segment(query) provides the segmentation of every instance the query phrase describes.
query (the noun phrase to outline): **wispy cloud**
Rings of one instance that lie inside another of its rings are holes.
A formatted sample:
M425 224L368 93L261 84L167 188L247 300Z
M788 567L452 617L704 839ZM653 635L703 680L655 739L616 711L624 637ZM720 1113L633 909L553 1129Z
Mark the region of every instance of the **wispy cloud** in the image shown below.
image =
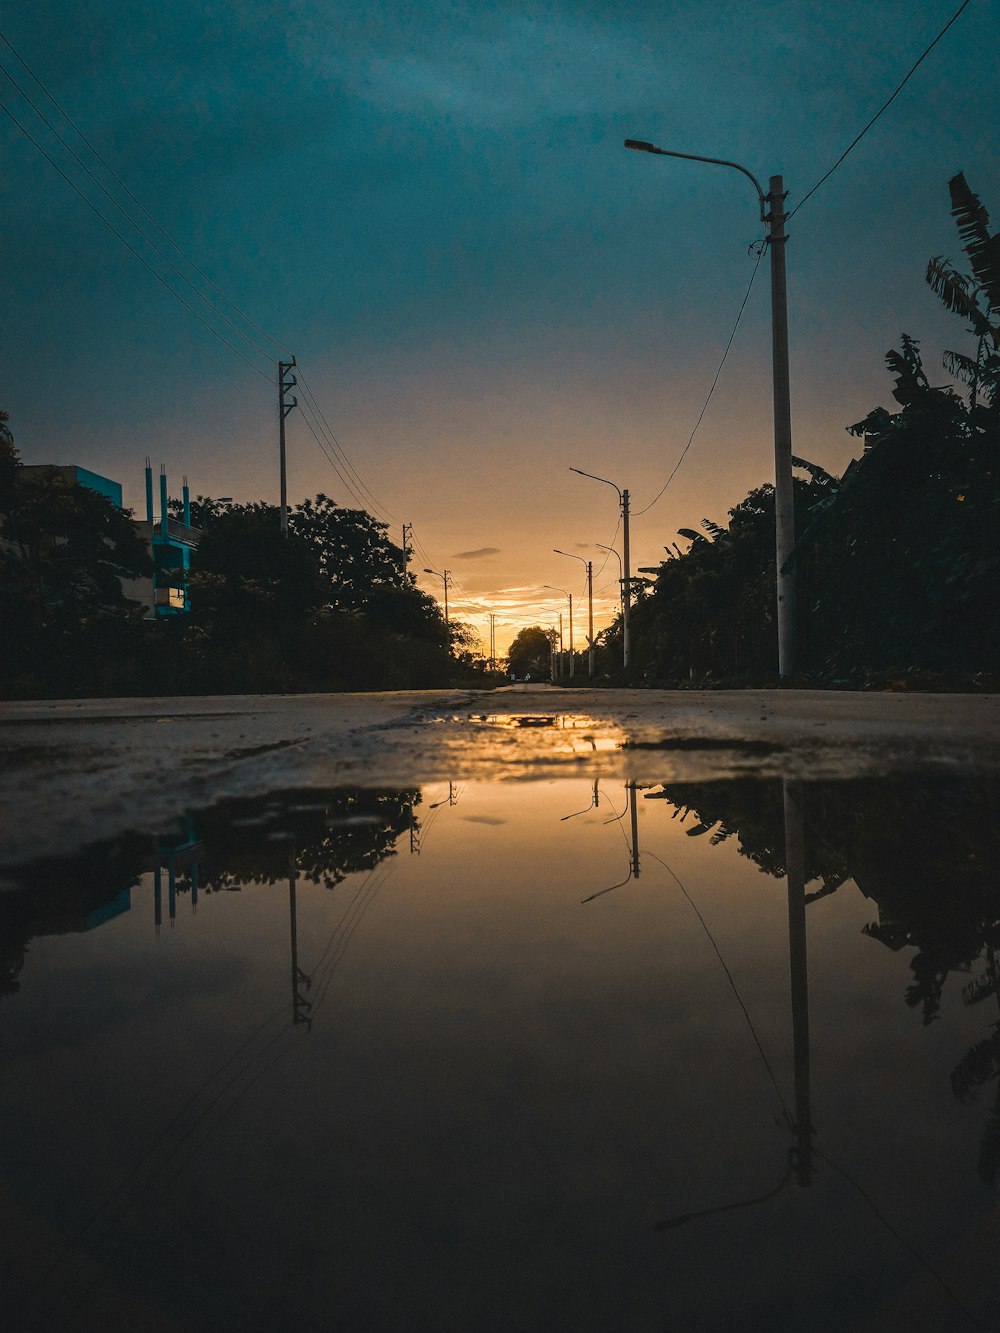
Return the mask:
M456 553L450 558L455 559L460 559L473 560L486 558L500 554L500 548L484 547L467 551Z

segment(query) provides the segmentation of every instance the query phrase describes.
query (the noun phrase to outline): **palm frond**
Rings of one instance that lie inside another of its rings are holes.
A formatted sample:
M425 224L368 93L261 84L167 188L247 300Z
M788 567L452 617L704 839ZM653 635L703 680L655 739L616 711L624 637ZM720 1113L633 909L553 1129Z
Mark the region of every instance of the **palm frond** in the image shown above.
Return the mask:
M714 521L704 517L701 521L702 526L715 540L728 537L728 532Z
M968 320L977 336L983 336L991 332L990 322L978 303L980 288L970 277L957 271L948 259L941 256L935 256L929 261L925 277L928 284L948 310Z
M976 280L994 314L1000 315L1000 234L989 234L989 212L969 186L961 171L948 182L952 206L952 215L956 221L965 252L968 257Z
M967 384L971 385L977 382L979 377L979 368L973 359L960 353L946 350L943 354L942 361L943 366L951 375Z
M807 472L815 483L825 488L836 488L839 484L835 478L819 465L792 455L792 465Z
M707 543L707 539L701 534L691 529L683 528L678 530L678 534L687 538L694 544L701 543Z

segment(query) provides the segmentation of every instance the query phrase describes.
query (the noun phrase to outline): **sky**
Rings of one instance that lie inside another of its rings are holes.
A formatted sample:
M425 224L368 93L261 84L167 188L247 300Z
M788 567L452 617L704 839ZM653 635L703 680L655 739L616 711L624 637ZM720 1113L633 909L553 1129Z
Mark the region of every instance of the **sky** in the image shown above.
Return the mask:
M416 534L415 568L452 572L451 613L484 635L494 612L499 652L524 624L552 625L573 594L575 646L583 646L585 560L594 560L596 628L613 616L619 568L597 545L621 545L615 491L571 473L575 466L630 490L632 566L655 565L680 528L721 521L752 487L773 479L769 282L766 256L703 422L671 485L647 510L689 441L750 282L762 226L752 184L730 169L624 151L625 137L744 164L762 183L781 173L792 209L833 164L956 10L959 0L770 0L641 4L294 0L93 0L87 6L44 0L5 13L0 152L6 196L0 229L6 266L1 399L25 463L75 463L123 482L126 505L143 507L143 460L165 465L173 495L186 474L193 494L278 500L276 361L293 353L312 398L287 417L289 501L323 493ZM932 383L948 383L939 355L971 340L924 284L927 259L940 254L962 261L946 183L960 169L1000 223L1000 150L995 117L1000 0L973 0L881 118L789 224L788 262L793 452L839 473L858 448L845 429L878 404L893 407L883 356L904 330L921 342ZM152 249L30 106L11 77L164 254ZM11 46L145 210L141 212L18 63ZM334 471L331 432L351 463ZM420 585L439 596L442 579L420 573Z

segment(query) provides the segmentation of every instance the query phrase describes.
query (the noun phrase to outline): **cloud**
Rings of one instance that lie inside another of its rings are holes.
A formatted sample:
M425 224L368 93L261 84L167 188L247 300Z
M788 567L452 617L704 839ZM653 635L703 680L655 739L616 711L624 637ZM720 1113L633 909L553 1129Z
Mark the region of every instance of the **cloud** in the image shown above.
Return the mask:
M452 557L452 559L465 559L470 560L486 558L500 554L500 548L485 547L472 550L456 553Z

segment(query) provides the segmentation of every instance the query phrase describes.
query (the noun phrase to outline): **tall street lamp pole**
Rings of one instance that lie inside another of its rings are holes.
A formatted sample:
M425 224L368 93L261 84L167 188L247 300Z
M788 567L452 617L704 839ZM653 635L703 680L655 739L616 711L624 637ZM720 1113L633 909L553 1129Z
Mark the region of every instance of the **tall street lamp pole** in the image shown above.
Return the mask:
M588 676L593 677L595 673L594 635L593 618L593 575L592 562L576 555L562 551L557 548L553 548L554 553L576 559L585 564L587 575L588 614Z
M621 597L624 598L624 590L625 584L624 567L621 555L612 547L599 543L595 543L598 549L602 549L615 556L619 563L619 571L620 575L619 579L620 593ZM623 613L623 628L625 622Z
M785 248L786 240L783 179L782 175L771 176L767 195L749 170L735 162L662 149L648 142L626 139L624 147L655 154L725 166L739 171L753 183L758 195L761 220L767 225L765 240L770 250L771 284L773 402L774 426L778 651L779 674L782 679L789 679L796 671L796 582L794 570L788 564L794 545L794 501L792 465Z
M441 578L444 585L444 607L446 624L450 624L448 604L448 593L449 581L451 577L451 572L446 569L442 573L426 567L423 572Z
M631 598L630 585L630 523L629 490L622 490L610 481L571 467L570 470L582 476L610 485L618 493L621 507L623 526L622 616L623 630L623 667L627 673L631 663L629 616Z
M575 658L573 636L573 600L572 593L564 589L555 587L552 585L542 585L547 589L563 593L568 598L569 610L569 652L570 656L569 675L572 678L574 674ZM562 642L560 642L560 648L562 651Z

